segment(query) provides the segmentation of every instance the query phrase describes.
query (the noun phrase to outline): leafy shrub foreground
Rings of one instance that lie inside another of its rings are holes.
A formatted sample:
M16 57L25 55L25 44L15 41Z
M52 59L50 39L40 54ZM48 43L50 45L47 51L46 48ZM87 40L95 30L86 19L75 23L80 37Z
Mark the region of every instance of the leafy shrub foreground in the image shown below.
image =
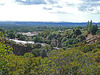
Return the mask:
M48 58L44 58L44 59L40 57L25 57L17 56L13 54L10 54L5 57L6 63L2 68L3 70L2 75L99 75L100 73L100 65L99 65L94 62L96 60L93 60L91 55L87 54L84 53L78 50L60 50L58 51L56 50L52 52Z

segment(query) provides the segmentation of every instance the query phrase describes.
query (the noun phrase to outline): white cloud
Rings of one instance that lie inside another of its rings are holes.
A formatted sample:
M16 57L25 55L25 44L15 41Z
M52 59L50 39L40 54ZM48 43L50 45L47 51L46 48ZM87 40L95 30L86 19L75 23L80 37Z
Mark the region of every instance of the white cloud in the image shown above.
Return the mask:
M21 1L25 1L27 0L23 0Z
M17 21L15 20L20 21L48 21L52 19L52 21L56 21L57 19L56 15L48 14L50 13L45 11L41 8L44 7L42 5L38 6L40 5L36 6L38 5L33 5L29 6L23 5L19 6L21 5L16 5L12 7L13 6L9 6L9 7L5 5L6 6L0 6L1 11L0 14L0 20L4 20L9 21L7 20Z
M100 3L100 1L97 2L97 0L96 1L92 0L93 2L90 2L89 5L87 0L38 0L38 1L33 0L29 0L27 1L32 1L32 3L23 5L20 5L19 2L16 2L16 0L5 0L0 0L0 18L1 22L3 20L20 21L75 21L73 22L77 21L78 22L83 21L87 21L93 19L95 21L100 21L99 16L100 18L100 15L97 14L100 14L100 6L98 6L98 3ZM17 0L18 1L27 2L26 1L26 0ZM35 3L33 2L35 1ZM94 2L94 4L92 3ZM43 3L44 2L46 3ZM2 5L3 4L5 5Z
M15 0L0 0L0 4L8 5L15 4Z

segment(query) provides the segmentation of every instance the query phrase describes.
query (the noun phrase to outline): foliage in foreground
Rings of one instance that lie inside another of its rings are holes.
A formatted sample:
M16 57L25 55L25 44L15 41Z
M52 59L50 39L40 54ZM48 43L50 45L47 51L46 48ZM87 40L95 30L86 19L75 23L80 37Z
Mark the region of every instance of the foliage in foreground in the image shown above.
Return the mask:
M97 61L93 59L99 55L97 55L100 51L100 49L94 53L92 55L92 51L91 53L84 53L80 50L77 48L78 49L66 50L61 50L57 51L57 50L52 51L48 57L49 58L34 57L29 53L24 55L27 55L25 56L17 56L13 54L6 55L4 59L5 60L1 60L0 64L6 60L6 63L1 65L0 66L2 66L2 68L0 68L2 71L1 70L2 75L99 75L100 73L100 65L99 65L94 61ZM98 52L97 54L95 53Z

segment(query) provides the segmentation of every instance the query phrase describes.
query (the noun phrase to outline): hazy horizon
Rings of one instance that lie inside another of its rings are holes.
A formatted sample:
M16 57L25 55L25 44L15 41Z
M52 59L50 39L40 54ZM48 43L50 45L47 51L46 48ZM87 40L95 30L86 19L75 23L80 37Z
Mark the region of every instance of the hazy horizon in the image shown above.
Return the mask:
M88 23L88 21L84 22L73 22L61 21L0 21L1 22L45 22L58 23ZM100 23L100 22L96 22L92 21L92 23ZM90 21L91 21L91 20L90 19Z

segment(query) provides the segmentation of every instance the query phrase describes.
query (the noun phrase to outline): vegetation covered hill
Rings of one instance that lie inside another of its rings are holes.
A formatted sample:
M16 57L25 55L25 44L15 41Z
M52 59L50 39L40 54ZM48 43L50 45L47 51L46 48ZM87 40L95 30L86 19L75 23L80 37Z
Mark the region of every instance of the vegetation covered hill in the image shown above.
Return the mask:
M44 58L38 57L33 57L35 56L31 53L25 53L24 56L17 56L13 54L12 53L10 48L5 46L3 43L0 43L0 73L2 75L99 75L100 73L100 64L99 66L100 60L100 41L99 41L92 45L87 45L87 46L79 44L78 43L78 47L73 47L72 49L68 50L61 50L63 49L58 50L54 50L48 55L49 56ZM44 52L41 54L45 55L45 52Z
M100 32L99 32L100 30L97 25L93 25L91 20L91 22L87 22L89 23L84 27L77 27L67 29L65 27L64 30L55 30L55 29L51 31L45 30L40 33L37 35L32 37L31 40L32 40L38 43L38 44L33 45L31 44L27 44L23 45L21 44L17 44L14 42L7 40L4 39L7 38L14 38L18 39L22 37L25 41L27 39L23 38L27 36L22 35L18 36L20 35L16 34L16 31L8 30L9 31L7 34L7 31L1 29L1 32L4 32L2 33L0 33L0 75L100 75L100 36L99 37ZM42 42L40 43L46 43L46 45L45 46L41 46L39 43ZM55 50L55 48L58 49L60 50ZM16 50L13 48L17 48ZM17 53L19 53L20 54L15 54ZM91 35L91 37L88 36ZM27 38L29 41L28 37ZM22 49L17 49L20 48ZM4 33L4 35L2 34ZM15 50L15 53L14 52Z

